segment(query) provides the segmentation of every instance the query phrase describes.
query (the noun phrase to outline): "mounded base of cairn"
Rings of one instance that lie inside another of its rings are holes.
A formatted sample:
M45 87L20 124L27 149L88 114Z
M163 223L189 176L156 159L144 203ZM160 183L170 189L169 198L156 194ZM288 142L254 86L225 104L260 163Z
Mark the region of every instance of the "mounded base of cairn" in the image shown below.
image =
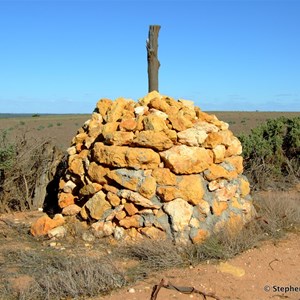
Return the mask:
M201 242L212 233L227 225L237 229L252 218L254 212L247 178L242 175L243 169L242 148L239 141L228 128L228 124L200 110L192 101L180 99L176 101L172 98L154 91L135 102L130 99L119 98L114 101L107 99L102 99L98 102L90 120L86 121L72 141L72 145L68 150L68 164L59 184L58 202L64 216L75 215L88 222L97 237L112 236L117 240L130 239L136 240L144 236L155 239L170 238L177 242Z

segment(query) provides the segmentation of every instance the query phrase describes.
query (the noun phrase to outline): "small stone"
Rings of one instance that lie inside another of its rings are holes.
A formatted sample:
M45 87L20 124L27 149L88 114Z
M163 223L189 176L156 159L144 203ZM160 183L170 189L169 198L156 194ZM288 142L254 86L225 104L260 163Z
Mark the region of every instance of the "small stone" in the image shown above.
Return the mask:
M66 236L67 232L66 228L63 226L59 226L55 228L54 228L49 231L48 232L48 237L51 238L55 237L56 238L62 238Z
M245 270L243 268L237 267L232 265L227 262L221 262L217 268L220 272L224 273L228 273L236 277L241 277L245 275Z
M93 242L95 241L95 237L92 233L88 232L84 232L82 235L82 239L86 242Z
M31 226L31 227L30 231L33 236L41 236L45 235L52 229L59 226L63 225L65 222L65 220L61 214L56 214L52 220L48 215L45 214L45 215L36 220Z

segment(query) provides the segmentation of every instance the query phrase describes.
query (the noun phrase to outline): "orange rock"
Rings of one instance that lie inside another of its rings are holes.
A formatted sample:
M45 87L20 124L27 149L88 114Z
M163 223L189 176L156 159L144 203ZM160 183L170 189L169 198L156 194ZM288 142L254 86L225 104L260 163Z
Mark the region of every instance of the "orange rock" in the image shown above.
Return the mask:
M123 114L123 111L128 104L128 101L133 101L131 100L130 100L122 98L117 98L112 104L109 111L108 111L106 116L107 118L106 122L114 122L120 120Z
M126 209L127 214L131 216L137 213L138 211L138 210L134 205L133 203L125 203L124 205L125 211Z
M139 131L145 130L144 129L144 125L143 121L145 117L142 115L138 115L137 117L137 121L136 119L137 123L136 130Z
M225 153L226 149L224 145L218 145L212 149L214 156L214 163L220 163L224 161Z
M233 142L233 136L234 138L232 131L228 130L221 130L223 131L219 131L219 133L222 138L222 144L226 146L230 146Z
M204 172L204 176L207 180L212 181L217 179L222 178L230 180L236 178L238 174L237 173L236 171L228 171L223 167L220 165L213 164L208 167L208 169Z
M106 192L110 192L116 194L117 194L119 190L117 190L119 189L111 185L105 184L103 186L103 190L108 191Z
M75 199L74 195L70 194L72 193L67 193L61 192L63 193L60 193L58 198L58 203L60 208L63 208L75 203Z
M190 100L180 99L178 101L183 104L184 107L186 107L195 112L195 110L194 101Z
M126 232L127 236L134 240L140 239L141 238L141 234L138 232L136 228L133 227L126 230Z
M122 211L117 212L115 216L118 221L119 219L119 221L125 218L126 217L126 213L123 209Z
M160 99L160 97L155 97L157 98L152 99L149 104L148 106L151 108L153 108L159 110L163 112L167 112L170 106L169 105L164 99Z
M106 196L102 191L99 191L91 198L88 200L82 208L80 213L83 218L86 219L86 216L90 216L92 218L96 220L100 220L105 212L110 209L111 209L111 206L109 202L105 200Z
M196 127L191 127L193 128L190 128L180 132L178 132L178 141L182 144L184 144L190 146L199 146L203 144L207 137L208 136L206 132L203 130Z
M72 140L72 144L82 143L85 142L86 138L88 137L87 133L83 132L84 133L80 133L75 136Z
M173 186L161 186L157 188L157 193L162 199L162 200L166 202L171 201L175 199L179 193L178 188Z
M156 180L157 184L162 185L176 185L176 175L171 172L168 168L157 168L153 170L152 175Z
M179 146L174 146L166 151L160 152L160 154L166 166L170 168L174 173L179 174L186 174L199 173L207 169L213 161L213 156L212 151L204 148L196 147L189 147L185 145L181 145Z
M240 183L240 189L241 197L243 197L247 196L250 192L250 185L248 181L243 178L241 178Z
M150 199L155 195L156 191L156 181L154 177L150 176L146 176L141 185L139 186L138 191L140 194L146 198Z
M241 174L243 171L243 157L241 156L230 156L232 157L228 157L224 160L227 162L231 164L236 170L238 174Z
M180 114L182 114L182 116L192 122L196 119L196 114L194 108L189 107L185 105L183 105L183 106L180 110ZM182 101L181 103L183 104ZM187 99L186 101L188 101Z
M32 224L31 227L30 231L33 236L43 236L47 234L50 230L59 226L63 225L65 221L62 215L58 214L56 214L52 220L48 215L45 215L41 217Z
M138 100L139 104L147 106L151 101L152 100L156 98L161 99L161 95L156 91L154 91L156 90L152 91L142 98Z
M153 226L149 227L140 228L139 231L140 232L144 235L151 239L156 240L162 240L166 238L166 233L163 231Z
M127 229L132 227L139 228L141 226L142 220L141 216L137 215L132 215L134 216L123 218L125 219L120 220L120 225L125 228Z
M98 123L99 122L92 121L94 122L90 122L90 126L88 132L88 138L86 138L85 142L85 146L86 145L88 149L89 147L89 146L95 139L96 138L102 133L103 125Z
M198 229L196 233L196 234L191 236L191 239L194 244L199 244L205 241L209 236L210 235L208 231L204 229Z
M92 182L95 182L101 184L105 184L107 181L104 177L107 175L108 169L103 167L103 166L98 165L96 162L91 162L89 165L88 170L88 174Z
M121 131L115 131L115 132L108 134L105 135L105 140L106 144L117 145L121 146L122 145L128 145L132 144L134 138L134 134L133 132Z
M204 146L207 148L214 148L222 143L222 137L220 133L221 132L212 132L208 134L208 136L205 141Z
M111 122L107 123L104 125L103 125L102 129L102 133L105 139L106 137L106 136L115 132L116 132L119 126L120 122L118 122L114 121L116 122Z
M242 152L242 146L240 141L236 137L232 137L231 142L231 144L227 147L225 155L227 157L236 155L240 155Z
M195 207L200 214L207 216L210 212L210 206L208 202L204 200L201 200Z
M170 201L176 198L181 198L195 205L201 202L203 196L205 192L201 177L198 175L186 175L180 177L179 181L177 186L161 186L157 188L157 193L165 202Z
M171 108L175 108L177 109L177 113L183 106L183 104L182 103L177 101L173 98L168 96L164 96L163 98L162 96L162 100L166 101L166 102L170 107Z
M69 170L73 173L79 175L83 175L84 173L83 161L79 156L78 154L74 154L76 155L71 155L69 158L68 167L69 165Z
M228 203L226 202L220 202L215 200L213 203L212 207L214 215L219 216L228 208Z
M172 141L169 138L163 131L157 132L149 130L145 130L147 131L142 131L138 133L133 141L137 146L147 147L152 148L159 151L165 150L171 148L173 145Z
M62 178L60 178L59 183L59 188L61 191L64 187L66 183L66 181Z
M172 125L173 129L174 129L177 131L183 131L189 128L193 127L193 123L185 115L184 117L183 111L180 111L176 114L169 114L168 112L169 117L170 118L168 118Z
M69 170L75 174L79 175L83 175L84 171L83 165L83 161L86 160L89 153L89 150L85 149L87 150L83 150L78 154L70 155L68 159Z
M150 114L143 119L143 122L145 130L149 130L157 132L161 131L166 130L168 129L164 120L164 119L156 115L152 114Z
M115 193L109 192L108 192L106 196L108 201L109 201L111 205L115 207L119 205L120 205L121 201L121 200Z
M234 197L238 187L237 185L229 184L225 186L220 188L215 192L216 198L218 201L222 201L225 202L233 198Z
M122 129L128 131L132 131L137 127L137 123L135 119L131 118L132 119L126 119L122 120L119 126L121 130Z
M102 189L102 185L101 185L97 183L92 183L90 184L84 185L80 190L80 192L79 190L80 195L86 196L90 196L96 193Z
M241 210L242 209L242 205L238 200L238 198L234 197L232 198L231 199L231 206L233 207Z
M196 205L201 202L205 192L204 187L204 185L202 179L200 175L183 175L185 176L181 176L181 179L178 184L178 188L180 192L181 196L177 197L182 198L194 205Z
M152 169L158 167L160 160L159 154L155 152L151 149L135 148L131 148L122 146L106 146L99 142L95 143L94 150L94 157L95 161L101 164L105 164L109 166L118 167L128 167L136 169Z
M80 212L81 208L80 206L79 208L79 206L75 204L72 204L68 206L63 208L62 213L63 215L67 216L71 216L76 215Z
M128 105L127 105L123 111L122 114L120 121L122 122L124 120L133 119L135 118L134 109L133 107L130 107ZM126 107L129 107L129 109L130 109L129 111Z
M164 130L164 132L167 136L173 143L177 143L177 132L174 130L167 129L169 130Z
M96 107L98 111L101 115L103 117L105 117L108 111L111 107L113 102L112 100L103 98L104 99L100 99L97 103Z
M206 113L202 111L198 108L196 108L195 111L196 111L196 115L200 120L201 121L207 122L209 123L213 123L215 120L216 119L215 115L211 115Z

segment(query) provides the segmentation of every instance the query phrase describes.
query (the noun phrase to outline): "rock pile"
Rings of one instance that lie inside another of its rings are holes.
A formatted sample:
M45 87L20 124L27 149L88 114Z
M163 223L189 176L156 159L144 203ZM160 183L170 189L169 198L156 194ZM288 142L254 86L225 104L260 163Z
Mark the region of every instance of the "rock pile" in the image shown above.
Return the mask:
M179 99L178 101L154 91L140 99L137 103L129 99L119 98L114 101L107 99L102 99L98 102L90 120L87 121L72 140L72 145L68 150L68 165L59 184L58 202L64 216L76 215L91 225L96 237L111 236L118 240L123 239L136 239L144 235L153 239L169 237L178 242L201 242L213 232L218 230L227 224L231 226L239 226L251 219L253 211L248 180L242 175L243 169L242 148L239 141L228 128L228 124L194 106L192 101Z

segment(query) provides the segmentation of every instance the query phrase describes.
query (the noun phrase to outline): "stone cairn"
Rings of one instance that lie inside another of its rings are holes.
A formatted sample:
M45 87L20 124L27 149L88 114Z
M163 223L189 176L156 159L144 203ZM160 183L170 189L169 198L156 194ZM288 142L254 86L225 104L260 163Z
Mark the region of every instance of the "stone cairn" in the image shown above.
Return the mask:
M187 242L200 243L212 233L216 232L226 225L240 228L253 217L253 208L248 179L242 175L243 170L242 147L240 142L228 128L228 124L200 110L192 101L180 99L178 101L154 91L140 99L137 103L130 99L119 98L114 101L107 99L99 100L90 120L86 121L72 141L71 147L67 149L68 155L68 163L59 184L58 204L62 210L62 215L55 215L57 225L63 224L65 216L75 216L88 223L97 238L110 236L117 240L136 240L144 236L154 239L170 238L176 242Z

